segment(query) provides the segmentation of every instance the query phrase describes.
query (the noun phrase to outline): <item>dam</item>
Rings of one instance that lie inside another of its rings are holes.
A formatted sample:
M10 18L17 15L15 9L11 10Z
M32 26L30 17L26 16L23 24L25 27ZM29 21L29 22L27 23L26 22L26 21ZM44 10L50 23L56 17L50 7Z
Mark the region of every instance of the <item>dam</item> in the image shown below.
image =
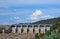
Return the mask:
M50 30L50 26L52 26L52 24L21 24L19 25L13 25L11 26L12 32L13 33L17 33L21 34L22 33L27 34L28 32L28 34L41 33L45 33L47 29L48 32Z

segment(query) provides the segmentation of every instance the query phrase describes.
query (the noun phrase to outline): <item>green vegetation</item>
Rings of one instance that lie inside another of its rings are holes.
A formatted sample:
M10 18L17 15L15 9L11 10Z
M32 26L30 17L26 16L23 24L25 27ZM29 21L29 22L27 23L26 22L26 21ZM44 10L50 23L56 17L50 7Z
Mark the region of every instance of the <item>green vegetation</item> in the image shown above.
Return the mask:
M2 30L6 28L4 26L0 26L0 33L2 33Z
M47 21L52 23L53 25L52 27L51 25L51 30L50 31L46 31L45 35L41 35L40 33L40 35L36 34L35 37L35 39L60 39L60 18L54 18L53 20L51 19L48 20L50 21L46 20L45 23L47 23ZM40 22L36 22L36 23L40 23L41 21Z
M49 35L42 35L40 34L41 35L36 34L35 37L35 39L60 39L60 33L51 32L51 34Z
M53 24L57 22L56 21L60 18L58 17L59 18L55 18L44 20L39 21L32 23L35 24L51 24L49 23Z
M5 29L5 27L1 26L0 27L0 31L3 29Z

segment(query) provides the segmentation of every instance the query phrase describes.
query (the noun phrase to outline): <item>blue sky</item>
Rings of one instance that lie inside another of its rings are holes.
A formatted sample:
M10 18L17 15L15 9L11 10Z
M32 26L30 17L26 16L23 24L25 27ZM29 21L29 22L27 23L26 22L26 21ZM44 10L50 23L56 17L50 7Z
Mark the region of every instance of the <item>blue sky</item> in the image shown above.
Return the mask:
M26 23L35 22L41 20L48 19L56 17L59 17L60 15L60 0L0 0L0 25L5 24L9 24L22 23Z

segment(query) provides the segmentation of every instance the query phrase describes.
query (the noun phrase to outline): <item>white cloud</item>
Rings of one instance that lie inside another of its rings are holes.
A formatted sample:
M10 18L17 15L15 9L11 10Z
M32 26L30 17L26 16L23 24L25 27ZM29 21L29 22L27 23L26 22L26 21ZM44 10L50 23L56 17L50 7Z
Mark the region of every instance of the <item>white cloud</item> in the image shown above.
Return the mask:
M10 25L14 23L7 22L3 22L2 26L3 25Z
M28 20L30 20L32 22L39 21L37 20L47 19L54 18L54 16L48 15L44 15L44 12L43 14L41 10L35 10L35 11L29 18L28 16Z
M35 10L35 12L27 19L30 19L34 21L40 20L38 18L38 16L42 15L42 11L40 10Z
M0 24L5 25L9 25L19 23L23 22L22 21L22 19L21 18L17 16L18 17L13 17L6 19L5 19L2 21L0 21Z
M53 18L55 17L50 15L46 15L44 16L40 16L43 18L48 19Z
M42 11L40 10L36 10L32 15L32 17L37 17L37 16L42 14Z
M20 18L18 17L14 17L14 20L20 20Z
M17 23L23 22L21 21L23 20L19 17L15 17L11 19Z

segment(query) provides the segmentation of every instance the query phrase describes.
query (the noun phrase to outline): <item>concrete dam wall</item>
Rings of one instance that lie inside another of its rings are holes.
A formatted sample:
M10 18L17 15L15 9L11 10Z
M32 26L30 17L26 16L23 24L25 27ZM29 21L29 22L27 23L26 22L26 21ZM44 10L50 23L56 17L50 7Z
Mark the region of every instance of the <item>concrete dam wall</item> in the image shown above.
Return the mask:
M50 26L53 26L50 24L31 24L33 25L27 24L22 24L18 26L17 25L11 26L12 32L13 33L17 33L21 34L22 33L27 34L27 33L31 34L36 33L45 33L45 30L49 31L50 30Z

